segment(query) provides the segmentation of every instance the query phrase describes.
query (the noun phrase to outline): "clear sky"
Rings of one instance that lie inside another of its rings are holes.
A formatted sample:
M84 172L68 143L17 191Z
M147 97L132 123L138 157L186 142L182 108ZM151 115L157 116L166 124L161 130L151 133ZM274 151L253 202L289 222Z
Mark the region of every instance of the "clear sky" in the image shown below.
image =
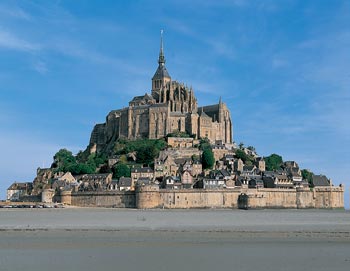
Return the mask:
M230 109L233 121L235 142L255 146L260 155L280 154L284 160L296 160L300 166L330 177L335 184L343 183L349 186L350 148L350 1L330 0L307 1L303 0L254 0L208 1L204 0L144 1L93 1L89 0L63 1L25 1L3 0L0 4L0 148L1 152L0 175L0 198L5 198L5 190L14 181L33 181L37 167L50 167L54 153L61 148L68 148L75 153L88 145L90 133L95 123L104 122L108 111L126 106L133 96L150 92L152 77L157 67L160 29L164 29L164 43L167 68L172 78L193 87L200 106L217 103L220 96Z

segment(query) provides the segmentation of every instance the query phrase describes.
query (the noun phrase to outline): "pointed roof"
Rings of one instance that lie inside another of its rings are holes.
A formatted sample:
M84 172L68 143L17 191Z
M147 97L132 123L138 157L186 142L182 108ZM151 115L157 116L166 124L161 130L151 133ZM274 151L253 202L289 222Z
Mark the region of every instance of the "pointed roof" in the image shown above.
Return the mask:
M199 115L201 116L199 117L210 118L204 111L202 106L201 111Z
M171 78L165 66L165 58L163 46L163 30L161 30L160 48L159 56L158 61L158 67L152 79L152 80L157 79L161 79L165 77Z

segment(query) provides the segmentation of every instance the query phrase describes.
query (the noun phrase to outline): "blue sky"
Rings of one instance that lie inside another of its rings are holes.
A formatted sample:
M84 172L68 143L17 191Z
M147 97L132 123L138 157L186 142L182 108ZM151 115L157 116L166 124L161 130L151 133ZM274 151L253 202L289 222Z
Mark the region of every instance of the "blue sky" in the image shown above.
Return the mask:
M350 186L348 175L350 160L350 2L336 0L302 1L281 0L181 1L102 1L33 1L5 1L0 2L0 148L2 152L0 167L0 198L4 198L6 188L14 181L33 181L37 167L49 166L56 151L66 147L74 152L86 148L94 123L103 122L108 111L126 106L133 96L150 92L151 80L157 66L160 29L164 29L166 65L172 78L193 86L200 105L217 103L220 96L230 109L233 121L235 141L255 146L260 155L279 154L286 160L296 160L300 166L328 176L337 184L342 183Z

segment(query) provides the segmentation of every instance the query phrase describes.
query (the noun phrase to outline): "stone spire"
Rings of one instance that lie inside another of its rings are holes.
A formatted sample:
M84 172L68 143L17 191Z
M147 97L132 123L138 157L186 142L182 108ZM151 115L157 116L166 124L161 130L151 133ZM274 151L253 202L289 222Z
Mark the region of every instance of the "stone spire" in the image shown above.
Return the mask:
M165 63L165 59L163 45L163 30L161 30L160 43L160 48L159 57L158 61L159 65L164 65Z
M158 61L158 67L153 77L152 78L152 96L157 100L155 101L160 102L161 98L161 90L167 83L171 81L171 79L165 66L165 60L163 44L163 30L161 30L160 43L160 49Z

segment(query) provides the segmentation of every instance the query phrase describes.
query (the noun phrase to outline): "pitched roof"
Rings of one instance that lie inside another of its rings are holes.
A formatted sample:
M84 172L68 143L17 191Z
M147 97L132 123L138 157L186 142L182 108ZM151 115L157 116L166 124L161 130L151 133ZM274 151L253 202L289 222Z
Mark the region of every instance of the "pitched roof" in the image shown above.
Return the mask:
M160 64L157 69L153 77L152 76L152 80L157 79L161 79L165 77L170 78L170 76L165 66Z
M243 167L243 171L251 171L255 169L255 167L253 164L252 166L244 165Z
M330 186L330 183L326 176L322 175L313 175L312 179L314 186Z
M131 187L132 183L132 179L129 177L121 177L119 180L118 186L121 187Z
M200 117L207 118L211 119L211 117L210 117L202 110L199 114Z
M98 179L102 180L107 178L113 175L111 174L113 173L104 173L102 174L87 174L76 176L76 180L93 180Z
M140 177L139 179L138 177L137 184L142 185L148 184L151 183L151 179L147 177Z
M223 175L221 176L227 177L231 175L226 169L222 169L221 171L220 169L220 173Z
M19 183L15 182L6 190L25 190L32 187L32 183L27 182L23 183Z

